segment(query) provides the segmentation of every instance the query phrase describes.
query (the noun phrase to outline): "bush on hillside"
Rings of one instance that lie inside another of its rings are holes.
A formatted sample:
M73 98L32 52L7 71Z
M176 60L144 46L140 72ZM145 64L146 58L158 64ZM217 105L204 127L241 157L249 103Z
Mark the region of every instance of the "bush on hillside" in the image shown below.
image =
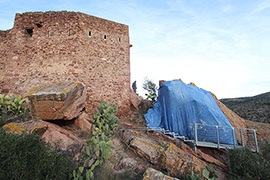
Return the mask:
M36 179L53 180L62 180L66 179L70 171L70 162L63 156L57 152L50 150L48 146L43 142L39 136L33 135L21 134L23 135L13 134L7 134L1 127L0 129L0 179L25 180L32 180Z
M269 141L265 140L263 145L262 154L262 155L265 160L266 161L270 163L270 141L268 140Z
M229 150L230 160L231 169L233 174L237 176L237 179L244 179L248 180L261 179L270 179L270 163L264 159L264 157L257 153L255 153L248 149L232 149L234 150Z

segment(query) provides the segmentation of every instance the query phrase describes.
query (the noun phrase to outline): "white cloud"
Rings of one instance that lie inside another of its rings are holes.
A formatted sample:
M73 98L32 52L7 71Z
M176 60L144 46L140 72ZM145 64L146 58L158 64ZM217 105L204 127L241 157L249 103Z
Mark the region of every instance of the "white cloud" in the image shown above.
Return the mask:
M258 13L268 9L269 11L270 7L270 1L269 0L265 0L261 2L259 2L257 6L253 12L254 13Z

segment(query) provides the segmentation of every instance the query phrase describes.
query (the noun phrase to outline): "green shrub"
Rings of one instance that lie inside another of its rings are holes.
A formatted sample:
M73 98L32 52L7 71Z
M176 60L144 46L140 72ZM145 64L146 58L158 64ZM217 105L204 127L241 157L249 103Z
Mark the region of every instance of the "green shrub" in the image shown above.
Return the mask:
M265 160L266 161L270 163L270 141L268 140L267 142L266 139L263 145L262 154L262 155Z
M247 149L232 149L234 150L229 150L230 160L230 162L232 173L238 177L237 179L244 179L248 180L261 179L270 179L270 169L269 162L265 161L262 156L257 153L253 153L251 150Z
M201 180L200 176L197 174L195 174L192 170L192 174L187 174L187 175L182 177L182 179L187 180Z
M23 135L13 134L8 134L0 127L0 179L25 180L35 180L48 179L62 180L66 179L70 171L70 162L63 156L57 152L50 150L48 146L43 142L39 136L33 135L21 134Z
M13 94L7 95L0 94L0 126L1 126L8 122L13 121L20 121L26 118L27 115L28 117L29 110L27 106L27 103L29 103L29 100L20 96L14 96Z
M74 180L79 180L84 178L88 180L90 179L94 179L94 170L107 159L111 158L111 150L112 142L109 137L113 135L113 128L116 126L118 119L114 113L117 111L117 106L114 104L110 104L109 102L105 103L102 100L99 104L99 109L96 110L93 115L94 120L92 121L93 125L93 129L92 136L85 142L87 143L83 148L81 156L78 162L77 169L73 170L72 176Z
M117 111L117 107L116 105L112 103L110 104L109 102L105 103L106 102L101 101L98 106L99 106L99 109L96 110L93 115L94 120L92 121L94 122L96 127L103 131L105 134L106 135L111 135L113 131L112 131L115 126L116 126L118 119L115 113Z
M143 89L147 91L149 96L149 97L146 98L150 100L151 100L153 104L154 103L155 103L157 99L157 93L158 87L154 82L150 80L146 77L144 80L143 85Z

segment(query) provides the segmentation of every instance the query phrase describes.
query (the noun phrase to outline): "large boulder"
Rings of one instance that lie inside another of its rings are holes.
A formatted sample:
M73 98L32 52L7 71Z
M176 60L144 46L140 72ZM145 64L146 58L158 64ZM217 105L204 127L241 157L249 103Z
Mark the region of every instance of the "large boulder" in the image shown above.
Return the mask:
M84 131L90 134L92 133L92 124L88 121L90 121L89 115L84 112L76 119L75 118L74 125L78 131L79 130Z
M157 165L161 163L159 162L162 162L164 152L164 148L161 147L161 146L153 144L142 139L138 137L136 137L132 142L131 146L134 151L143 158L150 162L151 163Z
M3 126L3 129L7 132L9 133L20 134L24 133L31 134L43 135L46 130L48 129L48 125L43 121L39 120L35 121L36 120L32 120L28 121L19 123L14 123L16 122L9 123Z
M198 148L197 153L182 141L177 140L167 136L155 131L151 132L145 134L140 131L130 130L125 129L127 128L120 128L117 132L125 143L135 153L143 159L152 164L155 168L159 170L161 169L167 171L168 175L181 178L183 175L190 174L193 172L203 177L202 173L203 169L206 169L207 165L211 164L213 166L225 172L227 171L227 168L223 161L224 160L219 159L204 152ZM222 177L222 173L219 173L219 176Z
M90 122L91 120L89 114L85 113L87 112L82 112L78 117L70 121L60 121L64 128L70 131L75 132L83 132L89 134L93 133L92 132L92 124Z
M3 128L6 132L11 133L21 134L23 133L32 134L36 134L40 135L45 142L50 144L51 147L58 150L67 151L70 155L75 156L79 153L84 143L83 141L74 135L69 131L66 130L55 124L48 122L40 120L30 120L30 121L18 123L10 123L3 126Z
M239 116L234 112L227 107L220 101L218 99L212 92L210 92L217 104L219 106L221 110L229 121L233 127L237 127L236 128L235 130L238 143L241 144L241 136L240 132L238 128L247 128L246 122L245 119L244 119ZM243 131L244 144L246 144L248 138L247 135L247 131Z
M190 174L193 172L203 175L201 173L203 169L206 169L207 163L203 161L195 156L186 152L174 145L175 144L169 143L169 144L168 148L166 150L162 147L158 145L148 142L145 140L138 137L136 137L132 142L130 148L136 153L140 156L145 159L159 169L165 169L169 174L170 175L178 177L181 177L181 175Z
M164 158L163 163L164 161L164 168L168 171L170 175L180 177L181 175L190 174L193 172L202 176L202 174L201 174L203 169L206 169L207 163L203 161L195 156L184 151L176 146L172 143L169 143L169 145L166 151L165 150Z
M84 107L86 97L85 88L81 83L56 83L58 84L45 85L41 85L37 87L32 88L29 94L29 98L31 102L33 116L34 116L43 120L56 120L60 119L67 120L71 120L79 116Z
M139 110L139 106L141 103L143 99L144 98L142 98L135 93L136 92L131 91L130 94L130 102L136 110Z
M70 151L71 154L74 156L81 152L80 151L83 145L84 145L84 141L83 141L69 131L65 129L64 129L57 125L52 123L47 122L43 122L48 126L48 129L46 130L42 136L42 140L43 138L45 142L50 144L52 148L64 151Z

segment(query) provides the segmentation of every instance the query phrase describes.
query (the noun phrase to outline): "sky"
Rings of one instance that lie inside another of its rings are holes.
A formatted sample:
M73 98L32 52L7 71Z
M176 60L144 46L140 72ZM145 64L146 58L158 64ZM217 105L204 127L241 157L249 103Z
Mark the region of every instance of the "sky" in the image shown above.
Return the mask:
M136 80L139 93L143 95L142 85L146 77L157 84L159 80L171 80L180 78L186 83L193 82L199 87L212 92L219 98L231 98L236 97L251 96L270 91L270 0L75 0L0 0L0 30L5 30L13 28L15 14L31 11L59 11L64 10L73 11L77 11L125 24L129 26L130 43L132 44L130 60L131 62L131 82Z

